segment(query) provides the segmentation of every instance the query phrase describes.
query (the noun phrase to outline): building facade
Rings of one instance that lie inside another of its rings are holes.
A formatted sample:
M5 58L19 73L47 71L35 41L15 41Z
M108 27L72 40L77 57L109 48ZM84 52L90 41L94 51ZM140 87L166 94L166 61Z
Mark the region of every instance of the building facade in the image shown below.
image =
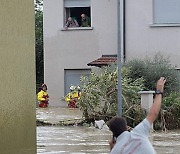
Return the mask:
M112 0L76 0L78 1L70 0L44 0L44 5L43 9L44 13L44 49L45 71L45 82L48 86L48 90L50 97L50 105L58 105L61 103L60 98L66 94L69 90L71 84L75 85L79 85L79 77L82 75L87 75L90 71L90 67L87 66L87 63L99 57L103 54L110 54L108 53L117 54L117 49L116 34L117 32L116 27L117 23L116 16L117 12L116 11L116 1ZM77 20L83 13L87 15L91 18L91 27L81 27L64 29L64 26L68 17L67 14L72 16L76 15ZM73 15L73 11L75 12Z
M159 52L164 56L170 58L172 64L177 66L177 68L180 68L180 64L179 60L180 56L180 44L178 43L180 40L180 0L145 0L147 1L139 0L134 1L132 0L126 0L125 3L125 28L126 60L133 58L143 58L147 56L152 57Z
M116 0L44 0L44 51L45 73L45 82L48 86L48 90L50 97L51 105L57 106L61 104L60 98L66 94L69 90L69 85L79 85L79 77L82 75L88 75L91 68L87 66L88 63L104 55L112 55L117 54L117 17L118 17L117 13L118 9ZM121 45L121 53L122 61L126 61L135 58L153 57L156 53L160 53L166 57L170 57L172 64L180 68L179 56L180 58L180 46L178 43L180 39L180 25L179 14L180 2L177 0L165 0L167 1L159 0L120 0L120 20L121 22L120 27L121 35L120 33L121 41L119 42ZM64 28L64 27L69 16L78 21L80 27ZM91 22L89 27L81 27L81 14L85 14L90 18Z

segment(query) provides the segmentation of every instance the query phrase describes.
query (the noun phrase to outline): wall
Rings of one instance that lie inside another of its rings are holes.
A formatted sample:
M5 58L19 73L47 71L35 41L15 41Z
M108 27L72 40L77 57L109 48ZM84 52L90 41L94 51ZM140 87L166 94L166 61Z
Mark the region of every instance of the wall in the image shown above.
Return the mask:
M1 97L0 103L1 107L0 108L0 153L3 154L36 154L36 135L35 104L35 62L34 39L34 0L12 0L14 1L1 0L0 3L0 67L0 99Z
M152 26L153 22L153 0L135 0L137 1L131 0L126 0L126 47L127 61L128 59L137 58L143 58L147 56L152 57L157 53L159 52L165 57L170 57L171 62L173 65L177 65L178 68L180 68L180 63L179 59L180 55L180 28L178 27L154 27Z
M88 68L86 64L98 58L103 54L117 54L117 0L91 0L91 10L92 30L85 30L63 31L64 11L63 5L64 0L44 0L44 43L45 73L45 82L47 82L51 105L58 105L62 96L64 96L64 69L83 69ZM179 68L180 68L180 64L179 60L180 54L180 44L178 43L180 40L180 31L179 27L156 27L152 26L153 22L153 0L136 0L138 1L130 0L125 0L126 4L125 12L126 16L126 31L125 35L126 53L126 60L134 58L140 58L151 57L160 52L165 57L170 57L171 63Z
M45 54L44 52L45 66L45 81L48 86L48 92L50 96L50 105L59 105L60 99L64 94L64 69L82 69L89 68L86 64L102 56L102 54L117 54L117 44L116 40L117 36L117 23L116 17L117 19L116 1L112 0L91 0L91 10L92 30L84 30L62 31L64 18L63 15L64 11L63 4L64 0L44 0L44 46Z

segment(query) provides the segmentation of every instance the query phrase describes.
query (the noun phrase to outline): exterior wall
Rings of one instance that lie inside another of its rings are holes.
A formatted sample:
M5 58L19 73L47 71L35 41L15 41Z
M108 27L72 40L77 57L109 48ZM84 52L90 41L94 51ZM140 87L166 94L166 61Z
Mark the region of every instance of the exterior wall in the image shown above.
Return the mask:
M0 79L1 83L0 90L1 105L0 110L0 154L36 154L36 131L35 108L35 62L34 39L34 0L12 0L14 1L1 0L0 3L0 56Z
M116 1L112 0L91 0L91 12L92 30L74 30L62 31L64 19L64 3L63 5L64 0L44 0L44 47L45 51L44 55L45 65L45 82L48 86L48 92L50 96L50 105L54 105L56 106L60 105L60 99L64 94L64 69L84 69L89 68L86 64L93 60L99 58L103 54L117 54L117 45L116 38L117 26L116 17L117 19Z
M166 57L170 57L170 59L173 65L177 65L178 68L180 68L180 60L179 62L180 54L180 28L178 27L155 27L151 26L153 23L153 0L126 0L126 52L127 56L126 54L127 60L128 60L132 58L143 58L147 56L150 57L154 56L155 54L159 52Z
M98 58L103 54L117 54L117 0L91 0L91 12L92 30L69 30L67 31L63 30L64 14L64 0L44 0L44 45L45 51L44 55L45 61L45 82L48 86L48 90L50 97L50 105L60 105L60 99L64 94L64 69L87 69L87 63ZM179 60L180 54L180 44L178 43L180 40L180 31L179 27L158 27L152 26L153 22L153 0L125 0L126 5L125 10L125 25L126 31L125 36L126 60L134 58L139 58L152 57L159 52L166 57L170 57L172 64L180 68L180 64ZM123 34L121 25L121 38ZM123 39L121 39L122 44L121 45L123 48ZM121 8L121 17L123 12Z

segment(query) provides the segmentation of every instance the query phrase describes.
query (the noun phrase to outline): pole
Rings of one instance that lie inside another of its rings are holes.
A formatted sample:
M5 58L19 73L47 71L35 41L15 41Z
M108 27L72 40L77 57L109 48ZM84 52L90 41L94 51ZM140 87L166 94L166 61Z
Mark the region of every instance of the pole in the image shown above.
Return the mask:
M120 35L121 37L121 32L120 27L121 29L120 21L121 23L120 16L120 0L117 0L117 58L118 74L118 116L122 116L122 95L121 97L122 92L121 81L121 42Z

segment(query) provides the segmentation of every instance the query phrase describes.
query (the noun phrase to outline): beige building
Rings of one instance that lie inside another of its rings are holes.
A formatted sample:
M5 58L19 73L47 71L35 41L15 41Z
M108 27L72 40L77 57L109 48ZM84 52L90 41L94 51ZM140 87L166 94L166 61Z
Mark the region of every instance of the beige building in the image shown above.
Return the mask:
M130 0L126 0L125 6L125 31L126 53L126 60L133 58L142 58L146 56L154 56L158 52L165 56L170 57L172 64L177 66L177 68L180 68L180 60L179 62L180 54L180 43L179 45L180 37L180 0L144 0L135 0L137 1Z
M1 0L0 3L0 67L0 80L1 84L0 89L0 99L1 97L0 106L0 154L36 154L36 137L35 98L35 62L34 39L34 0L12 0L14 1Z
M44 0L44 43L45 77L45 81L48 86L48 90L50 97L51 105L60 105L60 98L66 94L69 90L69 85L79 85L79 76L89 74L91 67L86 66L88 63L104 55L112 55L117 54L117 0ZM124 61L134 58L143 58L147 56L151 57L152 56L159 52L165 56L170 56L172 63L179 68L180 64L179 60L180 56L180 46L178 42L180 41L180 15L178 14L180 9L180 0L173 0L175 1L167 0L166 1L160 0L120 0L120 14L121 22L120 26L121 34L121 56ZM91 21L90 27L76 27L65 29L64 27L69 16L74 17L81 26L81 17L82 12L90 17Z

